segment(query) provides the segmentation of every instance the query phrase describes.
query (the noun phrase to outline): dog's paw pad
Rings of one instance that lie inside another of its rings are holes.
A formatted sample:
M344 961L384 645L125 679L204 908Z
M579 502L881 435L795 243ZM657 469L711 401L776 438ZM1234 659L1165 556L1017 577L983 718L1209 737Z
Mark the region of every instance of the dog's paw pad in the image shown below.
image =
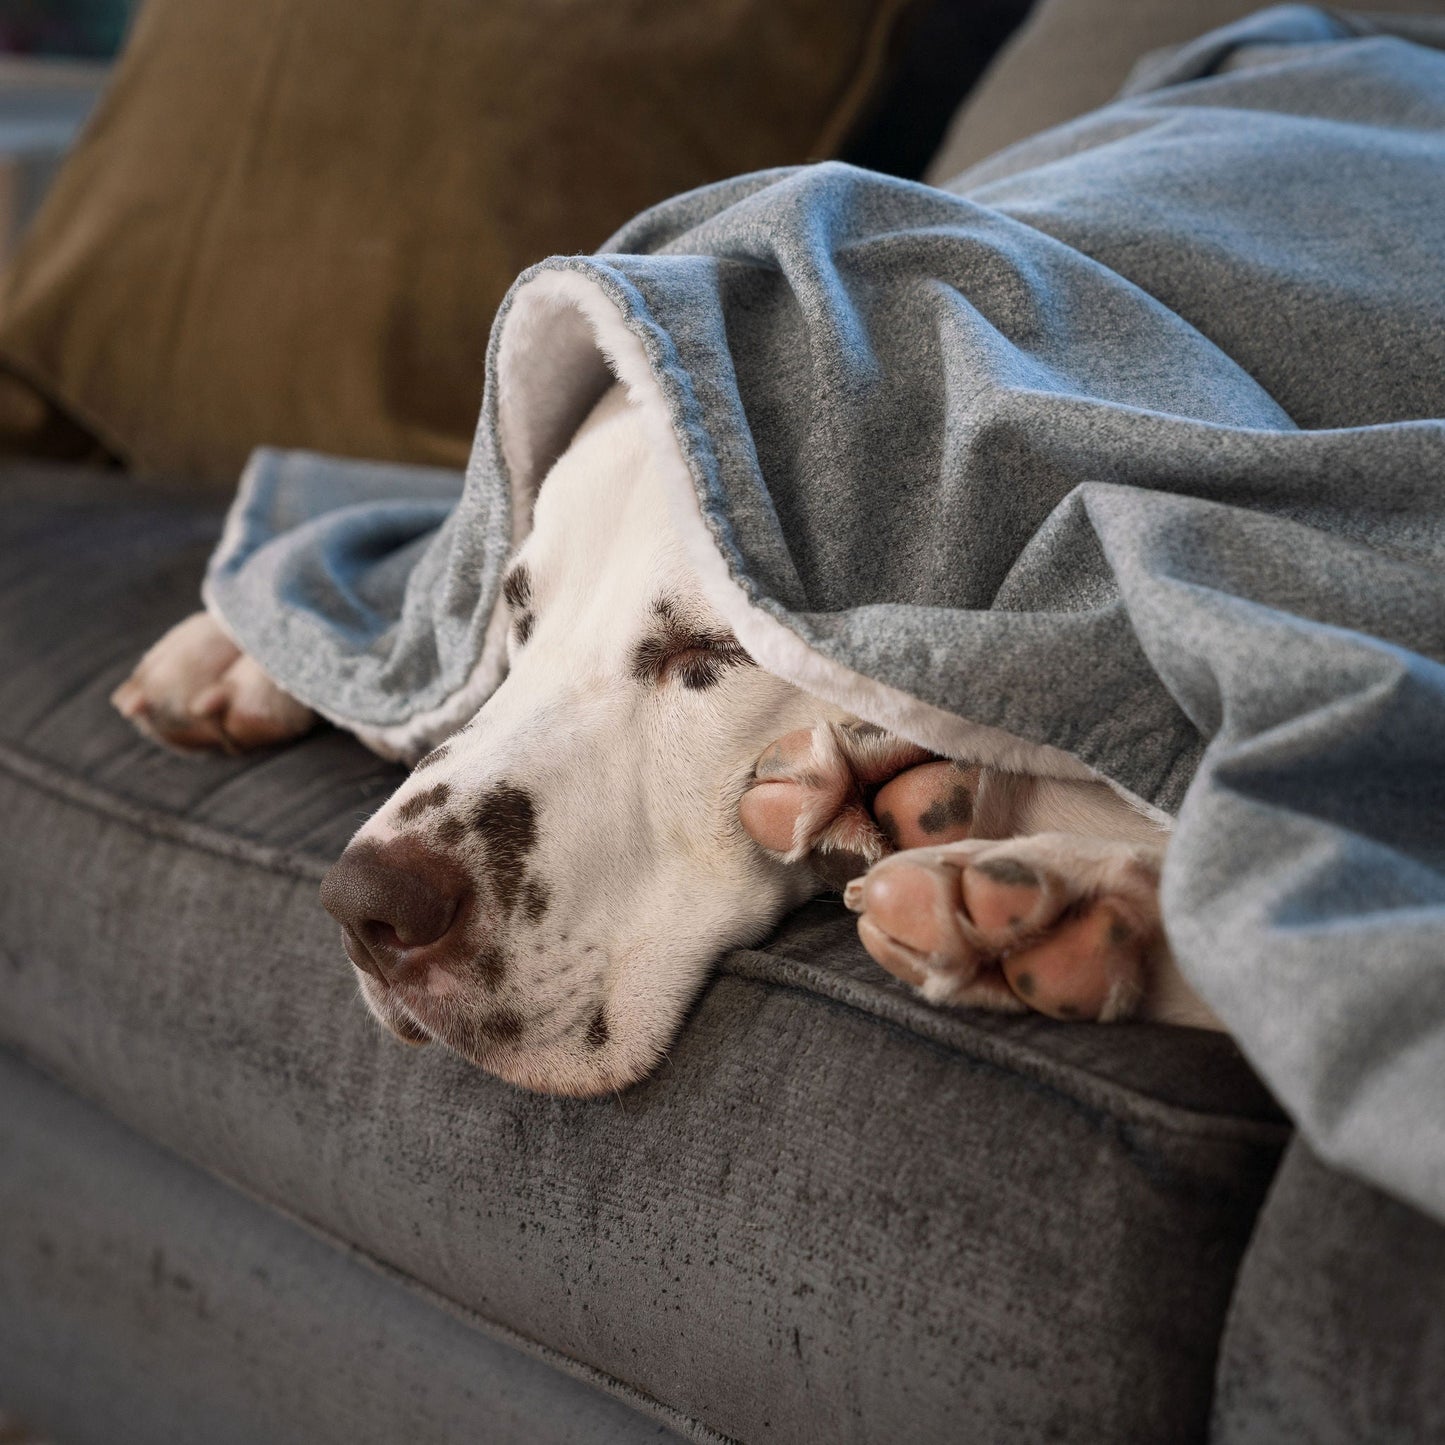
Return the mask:
M1062 1019L1114 1019L1129 1016L1141 998L1148 959L1158 937L1157 876L1129 847L1057 835L1037 835L1003 842L982 841L894 854L845 889L845 903L860 915L859 936L876 961L934 1001L1026 1008Z
M975 929L997 950L1010 948L1053 920L1062 891L1053 875L1029 863L1002 853L977 859L962 870L960 877L961 906Z
M900 837L917 832L916 814L933 807L932 819L939 827L929 841L942 841L960 834L948 830L959 809L953 801L937 807L940 784L908 784L908 770L925 771L931 766L953 774L953 767L914 745L866 724L823 724L778 738L757 760L751 782L739 803L739 819L751 837L770 851L792 862L806 857L822 880L839 887L899 845L889 837L888 826ZM886 827L877 815L879 797L894 808Z
M872 801L872 811L883 834L896 850L933 846L969 838L981 770L938 759L910 767L879 787Z
M1059 1019L1087 1019L1107 1021L1128 1016L1142 995L1148 940L1109 901L1099 901L1062 920L1044 939L1024 950L1004 957L1000 966L1011 989L1031 1009Z

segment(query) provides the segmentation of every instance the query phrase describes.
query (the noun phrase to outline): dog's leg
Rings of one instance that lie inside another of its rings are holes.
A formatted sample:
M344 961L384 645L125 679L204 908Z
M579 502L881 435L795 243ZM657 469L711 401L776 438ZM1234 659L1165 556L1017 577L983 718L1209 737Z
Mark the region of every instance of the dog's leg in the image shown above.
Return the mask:
M112 705L147 737L179 752L191 753L218 749L232 753L293 740L310 730L316 715L276 686L254 661L241 652L206 612L191 615L167 632L143 657L132 674L111 696Z
M782 737L758 761L755 784L740 801L740 821L757 842L788 859L808 858L823 880L844 887L847 904L859 915L859 935L874 960L932 1000L1103 1021L1138 1015L1211 1027L1214 1018L1185 985L1168 952L1159 915L1158 882L1166 837L1136 816L1102 784L1040 780L943 760L866 725L826 725Z

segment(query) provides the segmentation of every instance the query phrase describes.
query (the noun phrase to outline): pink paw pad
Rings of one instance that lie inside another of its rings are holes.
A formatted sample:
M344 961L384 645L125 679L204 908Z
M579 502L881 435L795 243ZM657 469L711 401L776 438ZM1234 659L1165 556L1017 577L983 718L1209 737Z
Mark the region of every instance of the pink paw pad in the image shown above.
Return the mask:
M821 878L840 886L898 847L914 846L914 840L940 843L966 836L972 807L969 775L921 748L868 725L855 723L796 730L775 741L758 760L752 784L739 803L739 820L751 837L769 850L792 860L807 856Z
M845 902L860 914L859 935L876 961L935 1000L1020 1006L1060 1019L1112 1019L1127 1016L1142 994L1144 969L1156 928L1133 899L1120 895L1076 896L1060 872L1002 851L971 858L941 850L915 850L886 860L845 890Z

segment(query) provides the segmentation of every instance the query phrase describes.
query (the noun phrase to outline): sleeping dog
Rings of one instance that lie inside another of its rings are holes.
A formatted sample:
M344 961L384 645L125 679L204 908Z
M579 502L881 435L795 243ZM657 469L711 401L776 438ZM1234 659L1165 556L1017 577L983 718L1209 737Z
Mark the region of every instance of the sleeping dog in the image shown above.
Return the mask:
M760 669L709 608L673 531L643 425L620 387L611 390L549 472L503 590L511 615L508 678L468 723L417 763L410 777L352 841L321 887L372 1014L407 1043L440 1041L492 1073L535 1090L589 1096L643 1078L662 1056L713 961L726 949L759 941L788 910L829 884L842 888L870 955L929 1001L1106 1021L1133 1016L1217 1027L1176 971L1162 934L1157 893L1167 832L1099 779L1037 776L935 755L845 713ZM157 642L112 699L122 713L153 739L184 751L261 747L301 736L315 721L201 612Z

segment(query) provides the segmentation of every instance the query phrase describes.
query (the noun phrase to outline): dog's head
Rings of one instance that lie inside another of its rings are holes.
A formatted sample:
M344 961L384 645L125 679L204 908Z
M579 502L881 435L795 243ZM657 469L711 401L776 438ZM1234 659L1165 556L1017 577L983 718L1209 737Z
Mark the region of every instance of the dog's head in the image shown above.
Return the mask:
M550 473L536 501L533 531L510 566L503 593L511 613L510 675L469 724L418 764L411 777L357 836L323 884L323 900L339 921L369 1007L380 1020L409 1042L440 1041L493 1073L531 1089L591 1095L625 1086L649 1072L668 1045L713 960L726 948L755 941L816 887L803 865L782 865L751 842L738 823L738 804L759 753L779 734L841 714L757 667L706 605L668 520L665 498L636 415L618 390L601 405Z

